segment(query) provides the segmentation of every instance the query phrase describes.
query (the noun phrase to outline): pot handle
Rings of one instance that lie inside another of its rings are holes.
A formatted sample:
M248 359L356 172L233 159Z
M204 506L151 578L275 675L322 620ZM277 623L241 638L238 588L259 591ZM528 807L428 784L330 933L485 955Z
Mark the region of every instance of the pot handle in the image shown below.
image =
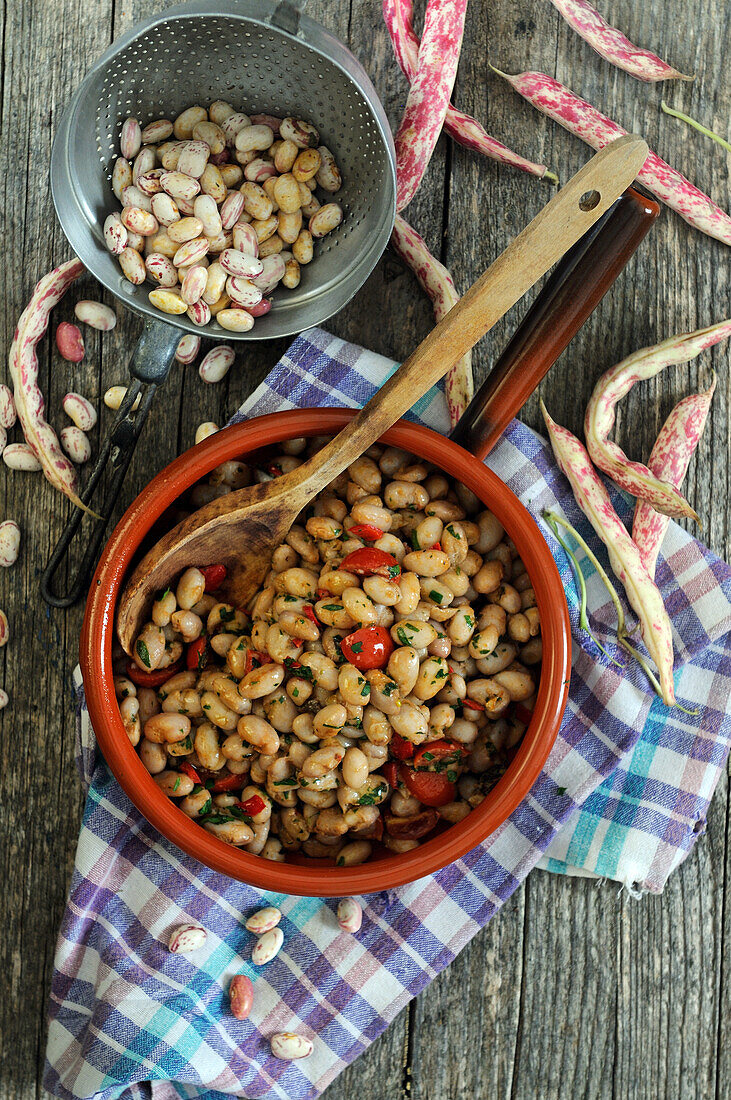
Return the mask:
M129 367L134 380L128 388L111 430L105 440L94 468L79 498L97 515L78 568L61 595L54 591L54 577L67 556L82 523L84 512L78 508L74 509L41 577L41 593L45 602L54 607L68 608L79 600L88 586L88 579L96 564L108 521L119 494L158 385L164 381L169 372L180 337L179 331L172 326L155 320L147 320ZM109 478L101 505L94 505L94 495L97 486L105 473ZM139 407L134 407L139 397Z
M566 254L551 274L507 346L478 390L449 437L482 460L492 449L512 419L519 411L617 278L648 232L660 211L658 203L631 186Z

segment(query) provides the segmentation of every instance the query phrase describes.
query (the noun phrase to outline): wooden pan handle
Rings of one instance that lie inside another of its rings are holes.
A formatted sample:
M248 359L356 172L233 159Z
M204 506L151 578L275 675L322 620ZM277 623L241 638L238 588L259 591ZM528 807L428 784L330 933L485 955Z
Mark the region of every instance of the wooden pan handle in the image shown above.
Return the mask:
M499 438L612 285L652 226L660 211L658 203L630 187L560 261L545 284L507 346L480 387L450 437L478 458L484 458L496 444Z

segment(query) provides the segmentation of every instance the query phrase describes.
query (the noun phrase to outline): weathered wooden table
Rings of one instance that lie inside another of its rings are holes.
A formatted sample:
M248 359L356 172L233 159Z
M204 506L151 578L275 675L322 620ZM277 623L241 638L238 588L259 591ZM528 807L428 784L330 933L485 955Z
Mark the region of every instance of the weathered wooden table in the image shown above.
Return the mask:
M537 871L454 963L328 1091L328 1100L345 1100L356 1092L380 1100L528 1100L571 1097L670 1100L731 1097L729 870L729 805L726 781L715 794L706 835L661 895L632 902L613 885L562 879ZM26 1100L39 1095L45 1040L45 1017L55 933L64 905L82 801L74 765L70 687L82 612L49 612L39 598L37 576L68 515L65 501L37 474L15 474L0 464L0 512L19 521L25 534L20 562L0 577L0 604L11 617L14 639L0 653L0 678L12 700L0 717L1 850L0 1097ZM589 156L586 147L525 105L488 68L488 60L511 73L534 67L557 76L648 142L729 209L729 161L722 150L659 112L661 97L727 134L730 102L731 10L725 0L602 0L601 9L640 44L654 48L683 71L698 74L695 84L644 85L607 65L562 23L549 0L471 0L455 98L498 137L568 178ZM0 349L8 350L15 322L37 277L71 254L55 220L48 184L49 151L60 113L92 61L133 22L165 7L165 0L23 1L4 6L1 165L4 258L0 266ZM729 253L666 210L649 240L544 383L542 391L555 418L577 431L595 377L634 348L729 315ZM465 289L549 197L550 185L494 165L442 140L408 216ZM118 510L175 454L192 444L196 424L210 418L222 424L272 365L285 344L249 345L223 385L205 386L193 368L176 365L145 432ZM403 358L431 326L430 306L400 262L387 253L364 289L329 328L387 355ZM63 363L47 337L40 350L42 382L52 422L62 427L61 398L69 388L88 394L101 409L100 433L111 421L100 394L122 379L140 322L117 306L118 328L102 338L86 331L87 357L81 365ZM729 555L729 403L728 350L713 354L719 380L710 423L686 485L712 549ZM396 126L407 94L374 0L313 0L308 8L361 57ZM618 438L644 459L674 401L708 379L710 356L636 388L619 413ZM475 353L480 378L526 308L521 303ZM522 413L531 426L539 426L535 396ZM51 326L72 315L70 300L58 309Z

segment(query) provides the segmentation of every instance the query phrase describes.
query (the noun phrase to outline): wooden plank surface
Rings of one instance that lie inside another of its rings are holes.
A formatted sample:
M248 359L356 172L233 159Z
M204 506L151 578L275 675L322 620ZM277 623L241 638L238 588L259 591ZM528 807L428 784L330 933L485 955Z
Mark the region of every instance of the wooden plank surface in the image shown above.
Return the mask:
M633 902L616 887L535 873L461 956L327 1092L327 1100L345 1100L357 1092L383 1100L538 1100L629 1097L641 1100L707 1100L731 1096L731 933L727 915L730 867L728 783L724 780L714 798L706 835L660 896ZM55 932L62 912L82 804L74 766L69 673L75 662L81 611L49 612L38 598L38 574L64 523L66 506L39 475L11 473L0 465L0 512L21 522L25 542L18 566L0 576L0 605L10 614L15 637L0 654L0 680L13 698L0 717L0 871L3 875L0 1024L0 1100L27 1100L38 1095L45 1040L45 1013ZM472 0L454 99L500 138L567 178L589 155L583 144L529 108L488 67L488 61L508 71L536 68L556 75L629 129L640 130L657 150L728 209L731 157L658 110L662 97L726 134L731 100L727 58L731 55L731 11L724 0L602 0L602 11L640 44L655 49L683 71L698 74L694 84L644 85L604 63L566 26L548 0ZM37 277L70 254L53 214L47 181L50 146L61 111L93 60L134 21L166 7L163 2L99 0L91 11L81 0L3 5L0 170L6 263L0 265L0 347L8 349L16 319ZM594 379L629 351L676 331L717 320L729 313L729 259L726 247L702 237L667 210L639 254L545 381L541 390L555 418L577 431ZM484 161L442 140L408 217L453 271L459 289L465 289L551 194L551 186ZM711 364L719 378L710 424L686 483L711 548L729 557L729 352L723 348L641 386L622 404L617 439L645 460L660 424L680 396L707 383ZM175 367L144 435L117 512L165 462L191 443L195 426L205 418L224 423L286 345L250 345L223 385L206 387L192 368ZM354 301L328 325L333 332L396 358L403 358L431 326L430 307L403 266L388 253ZM67 389L79 389L99 404L104 388L121 380L140 322L118 308L119 326L103 338L86 332L87 357L81 365L65 364L46 337L40 348L41 379L53 423L61 427L60 400ZM406 85L395 65L377 2L312 0L307 8L361 56L395 126L406 99ZM474 360L480 378L526 308L522 303L480 344ZM55 311L52 328L72 314L70 300ZM538 428L536 396L522 415ZM103 410L95 448L111 417ZM89 279L79 292L96 294Z

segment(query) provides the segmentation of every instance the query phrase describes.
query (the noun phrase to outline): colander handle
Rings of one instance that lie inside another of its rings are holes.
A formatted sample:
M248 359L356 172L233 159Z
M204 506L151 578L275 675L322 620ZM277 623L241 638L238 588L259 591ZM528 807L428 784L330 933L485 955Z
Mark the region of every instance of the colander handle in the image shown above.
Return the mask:
M491 450L502 434L620 274L648 232L660 211L659 204L633 187L628 189L566 254L551 274L507 346L495 364L449 437L482 460Z
M299 33L300 23L300 18L305 6L306 0L280 0L275 9L270 20L271 24L291 35L295 36Z
M119 494L158 385L167 378L180 337L178 330L158 321L147 321L130 363L130 372L134 380L128 388L111 430L105 440L94 468L80 496L81 500L98 516L90 533L78 569L70 577L66 591L60 595L54 588L54 578L67 556L78 533L85 515L79 508L74 509L42 575L40 587L43 598L52 607L68 608L77 602L88 588L88 579L96 564L108 521ZM95 491L103 476L108 473L109 477L104 498L99 506L95 502ZM138 409L132 409L139 396L140 402Z

